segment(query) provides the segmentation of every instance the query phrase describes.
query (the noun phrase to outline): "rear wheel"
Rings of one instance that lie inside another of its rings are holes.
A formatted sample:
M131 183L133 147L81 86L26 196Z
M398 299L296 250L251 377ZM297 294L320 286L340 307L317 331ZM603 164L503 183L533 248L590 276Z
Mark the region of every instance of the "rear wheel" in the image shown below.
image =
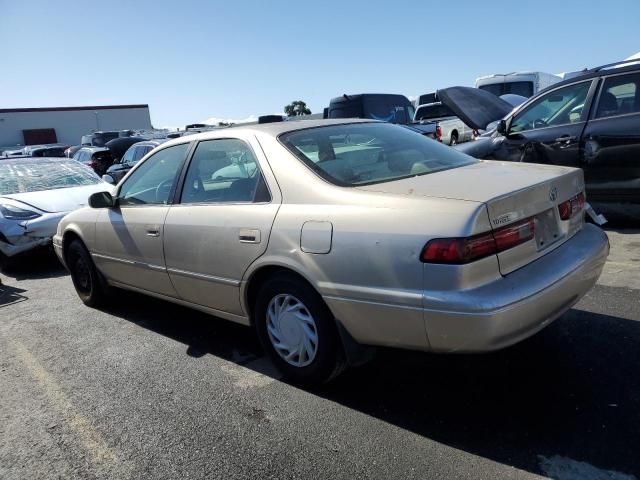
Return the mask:
M78 295L85 305L92 307L97 307L104 303L106 295L105 289L99 274L85 246L80 240L76 239L71 242L67 250L66 257L66 263L71 275L74 286Z
M272 276L262 287L256 299L254 322L262 345L280 371L290 380L302 384L318 384L325 383L339 374L344 368L344 356L334 318L317 292L303 281L294 275L283 273Z
M458 142L458 136L457 132L452 132L449 143L450 146L456 145Z

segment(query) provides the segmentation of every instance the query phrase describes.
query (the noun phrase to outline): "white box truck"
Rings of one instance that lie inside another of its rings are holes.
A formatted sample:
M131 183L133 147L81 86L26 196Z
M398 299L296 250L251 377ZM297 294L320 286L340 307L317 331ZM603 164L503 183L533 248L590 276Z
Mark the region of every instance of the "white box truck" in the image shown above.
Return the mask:
M475 84L476 88L488 91L498 96L506 94L514 94L529 98L549 86L562 80L561 76L543 72L514 72L506 74L494 74L477 78Z

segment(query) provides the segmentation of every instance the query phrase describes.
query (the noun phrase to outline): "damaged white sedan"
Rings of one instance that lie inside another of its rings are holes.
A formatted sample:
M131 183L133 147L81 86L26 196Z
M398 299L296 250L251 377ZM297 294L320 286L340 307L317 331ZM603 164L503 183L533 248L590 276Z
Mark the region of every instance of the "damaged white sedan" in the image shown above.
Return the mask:
M32 249L50 244L60 219L70 212L86 205L89 196L98 191L102 191L110 187L87 167L73 160L65 160L58 158L28 158L0 160L0 262L4 263L9 258Z

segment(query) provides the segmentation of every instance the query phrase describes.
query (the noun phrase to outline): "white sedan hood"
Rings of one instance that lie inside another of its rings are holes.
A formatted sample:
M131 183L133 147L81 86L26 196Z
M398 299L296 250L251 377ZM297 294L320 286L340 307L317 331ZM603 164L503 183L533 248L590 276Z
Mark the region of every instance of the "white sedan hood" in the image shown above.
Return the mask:
M17 201L29 206L34 207L44 212L54 213L61 212L69 212L83 207L87 205L89 196L96 192L107 191L111 191L113 187L105 182L101 182L96 184L83 186L40 191L11 194L7 194L0 196L0 202L4 199L9 199Z

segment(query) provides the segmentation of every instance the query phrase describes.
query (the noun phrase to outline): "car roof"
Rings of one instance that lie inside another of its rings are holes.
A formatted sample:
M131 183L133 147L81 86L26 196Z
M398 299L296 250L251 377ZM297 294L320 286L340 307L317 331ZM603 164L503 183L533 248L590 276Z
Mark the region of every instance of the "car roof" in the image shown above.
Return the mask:
M154 139L150 140L143 140L132 144L130 148L136 146L157 146L168 141L169 139Z
M241 125L199 133L194 135L185 136L170 140L166 144L166 146L176 145L184 143L188 143L195 140L200 140L220 138L226 138L234 135L229 132L244 132L255 133L262 132L275 137L285 133L313 128L326 126L356 124L363 123L385 123L374 120L368 119L349 118L351 119L328 119L306 120L293 120L263 124Z
M540 92L536 96L545 91L557 88L561 86L572 84L577 82L609 75L630 72L640 71L640 62L637 60L630 60L601 66L590 69L587 69L578 75L553 84Z
M103 151L110 151L109 148L105 147L91 146L85 146L80 149L89 150L90 150L94 152Z

